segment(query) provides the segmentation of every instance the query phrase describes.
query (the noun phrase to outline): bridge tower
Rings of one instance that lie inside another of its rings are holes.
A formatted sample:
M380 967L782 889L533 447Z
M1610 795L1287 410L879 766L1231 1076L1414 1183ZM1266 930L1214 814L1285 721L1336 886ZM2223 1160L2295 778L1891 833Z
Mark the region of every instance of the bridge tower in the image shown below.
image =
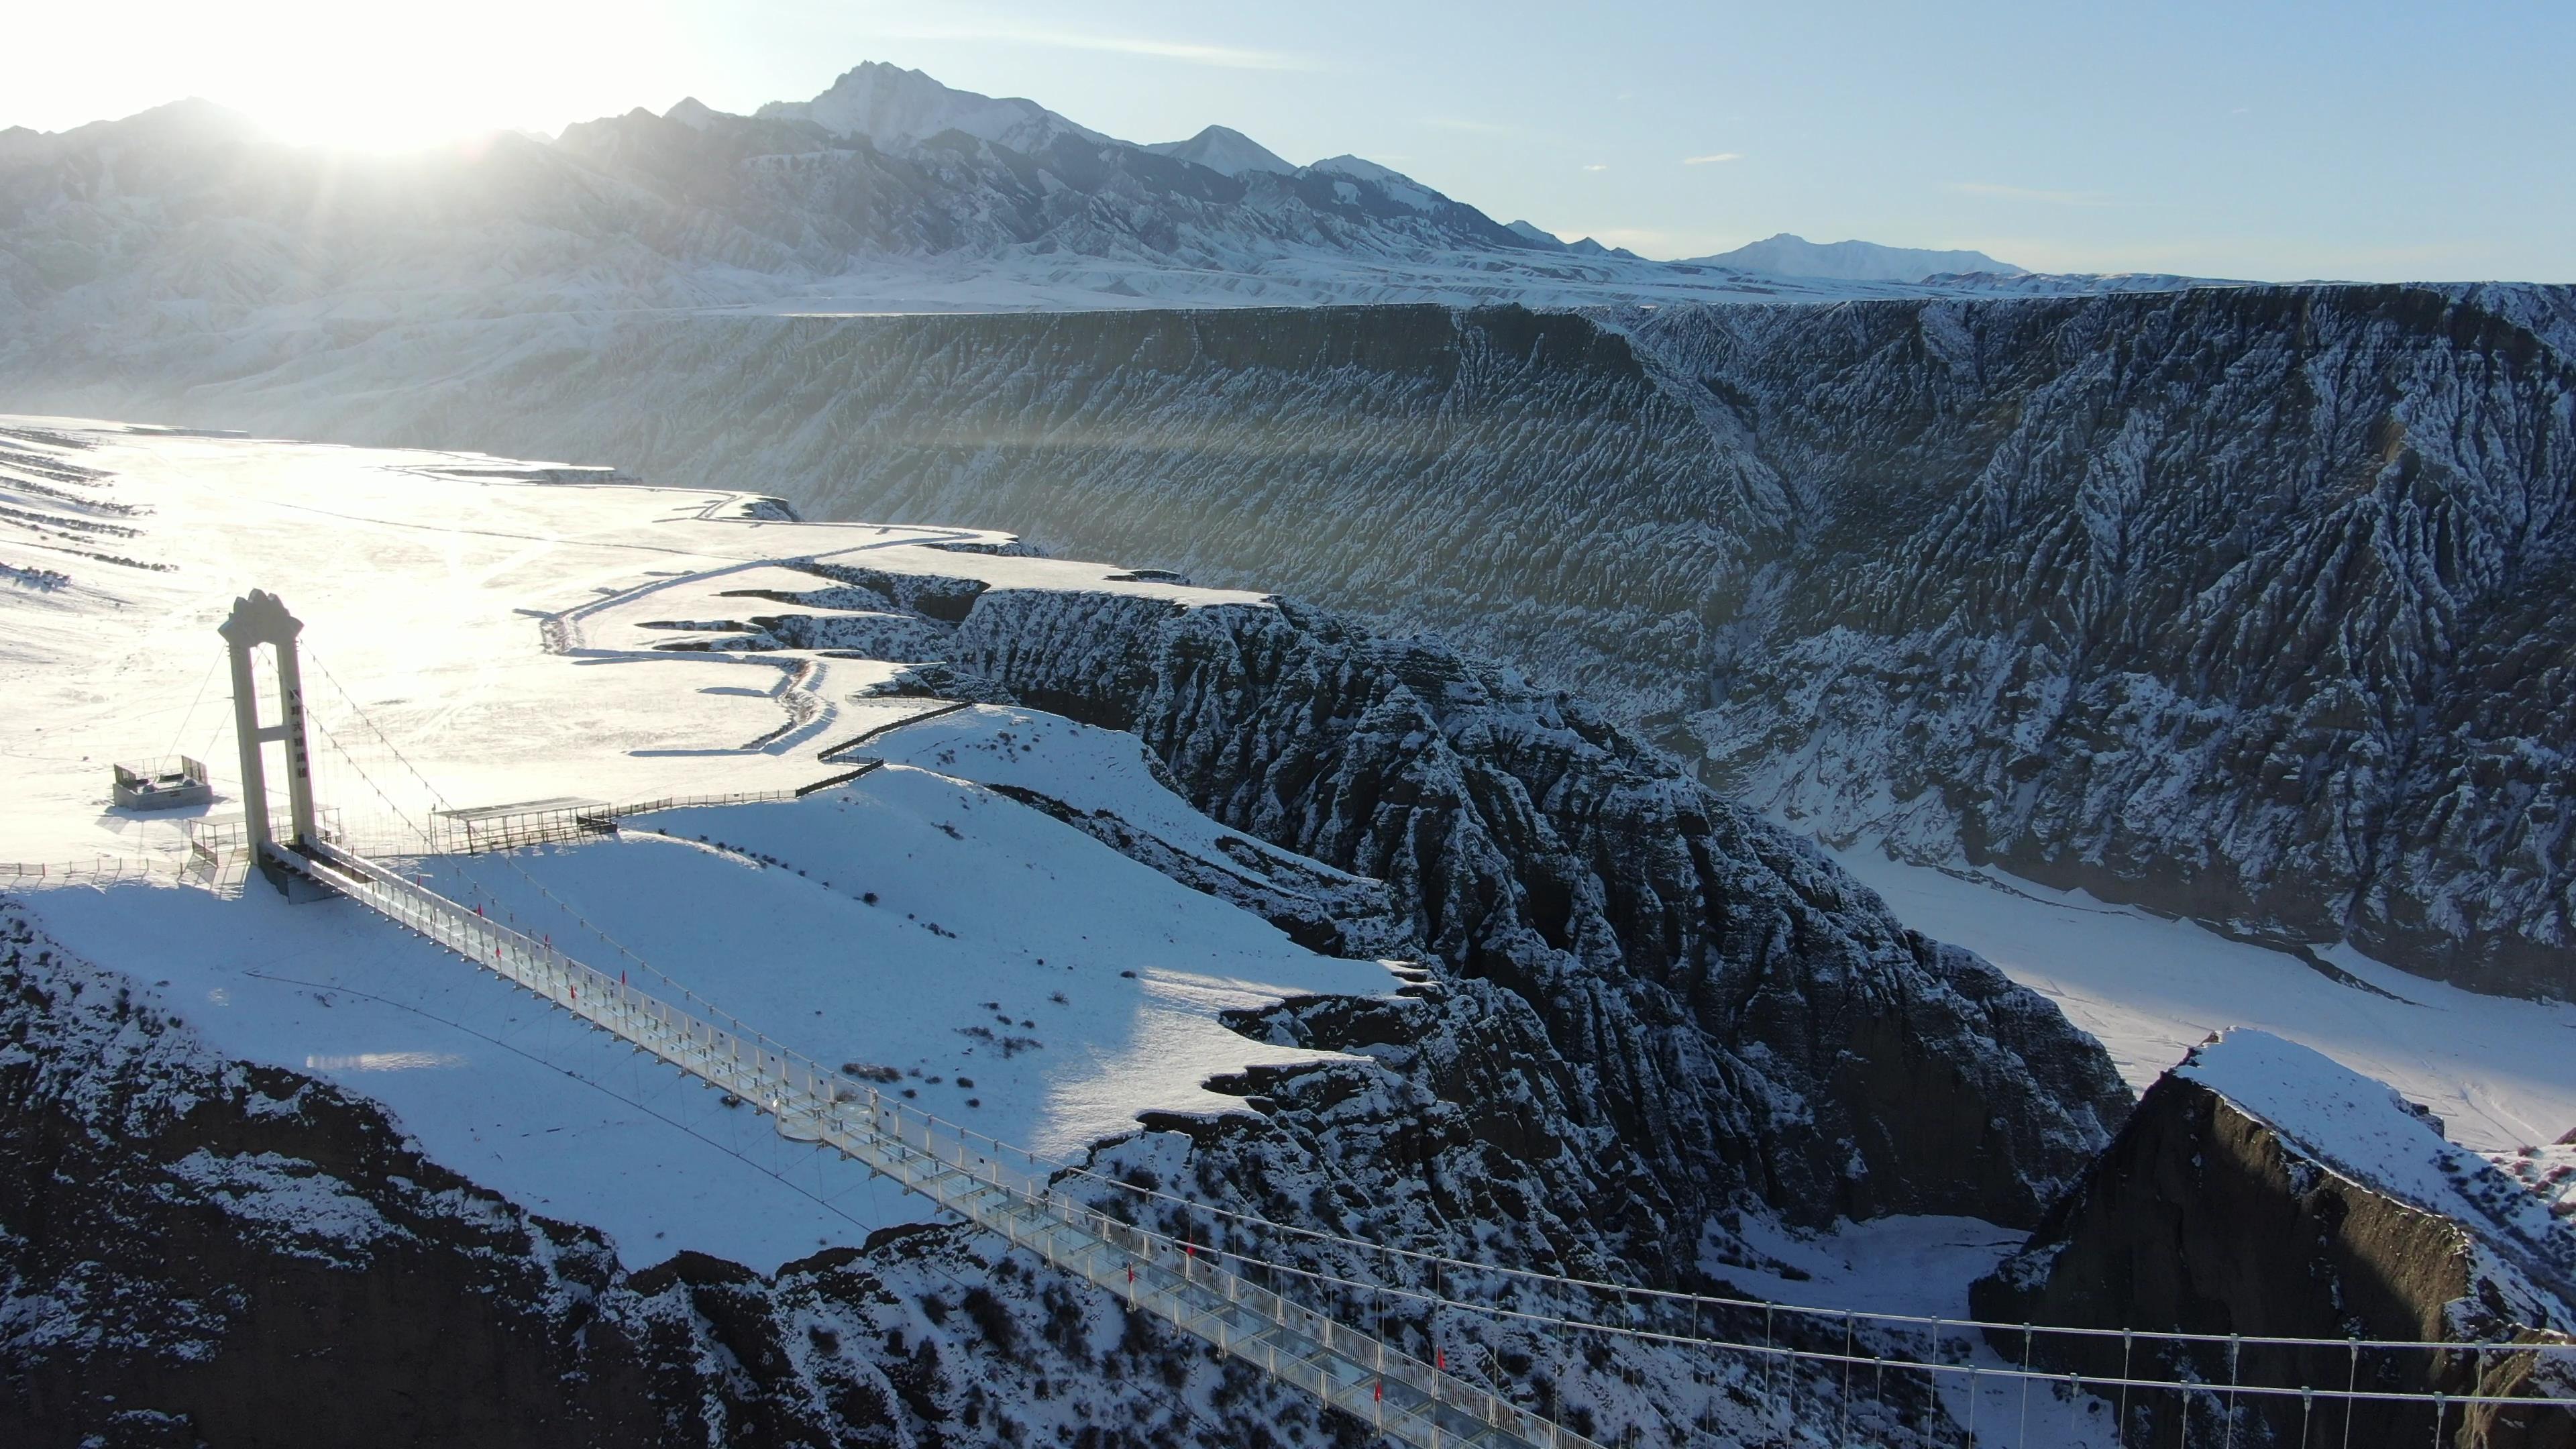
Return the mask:
M318 841L297 640L303 626L275 595L255 589L235 602L231 616L218 628L229 649L248 843L255 862L269 868L274 844L266 784L265 745L273 740L284 742L291 833L285 844L300 852ZM263 643L273 648L282 718L276 725L262 727L252 651Z

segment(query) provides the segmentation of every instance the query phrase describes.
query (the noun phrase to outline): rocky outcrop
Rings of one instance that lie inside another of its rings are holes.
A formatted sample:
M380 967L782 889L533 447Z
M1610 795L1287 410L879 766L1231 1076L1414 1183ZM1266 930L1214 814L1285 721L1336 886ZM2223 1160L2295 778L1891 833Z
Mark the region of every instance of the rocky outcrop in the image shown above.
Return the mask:
M1241 837L1226 871L1130 822L1016 789L1015 795L1177 879L1243 904L1316 944L1420 957L1436 979L1419 1011L1285 1010L1246 1029L1331 1050L1381 1045L1407 1061L1407 1090L1461 1130L1402 1130L1414 1146L1393 1155L1336 1149L1306 1123L1264 1149L1296 1176L1345 1175L1365 1201L1421 1205L1417 1166L1455 1150L1463 1179L1509 1177L1526 1197L1503 1223L1580 1204L1581 1230L1533 1236L1521 1261L1572 1263L1623 1280L1691 1283L1702 1237L1739 1210L1810 1226L1895 1212L1960 1213L2025 1224L2109 1136L2128 1100L2100 1047L1979 959L1912 934L1818 853L1708 793L1677 766L1583 706L1428 640L1388 640L1322 611L1280 601L1189 605L1147 595L1026 587L814 563L842 589L777 596L906 620L941 639L942 681L1138 735L1163 783ZM832 615L766 616L761 635L717 645L767 650L831 627ZM1433 1244L1457 1227L1436 1211L1399 1230ZM1521 1120L1498 1135L1459 1124L1495 1124L1500 1103Z
M1193 803L1224 824L1386 885L1445 978L1476 989L1477 1035L1510 1030L1516 1088L1497 1097L1467 1076L1430 1085L1443 1101L1530 1100L1549 1125L1542 1138L1587 1142L1586 1189L1567 1196L1628 1235L1613 1257L1652 1274L1689 1262L1702 1227L1721 1211L1749 1204L1808 1225L1893 1212L1955 1212L2025 1223L2103 1140L2128 1103L2106 1057L2049 1005L1969 954L1922 939L1811 850L1698 787L1682 770L1583 707L1427 640L1389 640L1296 604L1184 608L1146 599L1005 588L982 594L956 632L951 660L1035 705L1139 734Z
M2037 1335L2033 1351L2016 1331L1994 1333L1998 1350L2097 1378L2122 1377L2151 1358L2158 1374L2188 1367L2209 1384L2339 1385L2409 1392L2512 1394L2576 1401L2576 1354L2513 1352L2511 1344L2569 1341L2568 1285L2576 1280L2576 1237L2513 1179L2440 1139L2439 1129L2382 1087L2279 1040L2240 1030L2213 1041L2151 1087L2111 1148L2052 1209L2026 1247L1973 1289L1977 1316L2006 1323L2218 1335L2221 1341L2177 1349L2154 1340ZM2454 1409L2438 1442L2483 1445L2564 1444L2576 1422L2565 1404L2551 1408L2500 1407L2473 1422ZM2225 1413L2218 1396L2147 1392L2128 1401L2146 1442L2169 1443ZM2396 1446L2436 1442L2431 1407L2373 1402L2351 1416L2349 1443ZM2345 1409L2244 1394L2233 1407L2287 1444L2320 1421L2341 1441ZM2345 1338L2498 1346L2434 1353L2338 1347ZM2230 1350L2223 1338L2234 1335L2325 1339L2315 1347Z

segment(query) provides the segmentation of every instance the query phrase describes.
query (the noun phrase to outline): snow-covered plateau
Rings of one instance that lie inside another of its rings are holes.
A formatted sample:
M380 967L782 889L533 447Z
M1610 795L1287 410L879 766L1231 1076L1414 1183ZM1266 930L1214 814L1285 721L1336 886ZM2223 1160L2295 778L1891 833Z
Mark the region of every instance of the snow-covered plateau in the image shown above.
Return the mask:
M1301 596L1392 628L1424 628L1592 699L1728 789L1835 843L1873 838L1915 863L2004 869L2296 951L2339 949L2474 989L2571 999L2568 670L2576 291L2490 286L2249 288L2116 297L1901 300L1562 313L1422 306L907 318L495 319L466 330L388 326L246 371L221 362L17 387L71 406L338 437L616 458L642 472L780 494L804 514L1006 527L1067 554L1115 557Z
M213 767L216 818L239 810L217 623L248 588L275 589L301 617L319 790L341 837L606 969L660 973L794 1046L976 1129L1275 1221L1519 1268L1945 1316L2115 1139L2131 1097L2204 1030L2243 1022L2307 1042L2456 1119L2462 1147L2496 1153L2535 1233L2564 1232L2539 1132L2576 1115L2564 1009L2438 990L2346 954L2346 985L2289 958L1990 874L1977 881L1850 855L1870 885L1572 699L1422 637L1387 637L1297 601L1037 554L1009 534L969 528L804 521L766 491L642 485L610 469L22 416L0 420L0 671L20 743L0 757L0 856L49 866L0 905L8 984L0 1333L25 1370L15 1411L50 1434L234 1433L277 1413L257 1366L313 1387L291 1411L315 1435L356 1433L386 1403L430 1437L812 1443L1327 1443L1349 1426L961 1229L915 1226L928 1209L348 902L289 904L259 880L182 884L184 818L107 808L108 764L180 751ZM1487 1324L1400 1326L1544 1412L1603 1436L1717 1444L1774 1435L1803 1376ZM432 812L566 797L615 805L615 835L469 856L422 851ZM1881 1443L1952 1442L1967 1401L1899 1388L1837 1403ZM2012 1435L1987 1404L1986 1443L2093 1442L2103 1411L2078 1395ZM486 1353L514 1355L529 1392L472 1387ZM383 1380L437 1343L430 1380Z

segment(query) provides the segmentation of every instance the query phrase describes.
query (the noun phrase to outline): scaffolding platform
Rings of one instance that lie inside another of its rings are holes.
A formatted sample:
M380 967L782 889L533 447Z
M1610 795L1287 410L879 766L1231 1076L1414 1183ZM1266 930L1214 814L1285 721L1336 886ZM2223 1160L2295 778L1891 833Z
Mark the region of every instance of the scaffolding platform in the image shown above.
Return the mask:
M112 799L116 807L132 811L162 811L210 804L214 797L205 764L188 756L168 756L113 765Z
M581 797L558 797L478 807L445 809L433 812L440 851L450 853L481 853L616 833L615 813L608 801Z

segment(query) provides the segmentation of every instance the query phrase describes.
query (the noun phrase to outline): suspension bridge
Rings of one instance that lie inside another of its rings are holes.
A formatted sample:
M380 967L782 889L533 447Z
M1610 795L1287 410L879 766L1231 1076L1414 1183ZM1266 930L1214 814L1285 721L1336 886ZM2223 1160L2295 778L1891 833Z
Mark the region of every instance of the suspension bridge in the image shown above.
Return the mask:
M1264 1219L1040 1157L931 1115L826 1068L679 987L660 995L439 893L319 828L293 665L295 625L269 595L253 594L225 632L234 649L250 858L284 889L346 898L668 1066L768 1114L782 1138L841 1154L984 1231L1404 1445L1578 1448L1621 1443L1902 1444L2210 1444L2555 1444L2567 1442L2576 1345L2557 1335L2497 1343L2277 1337L2060 1327L1814 1307L1635 1287L1468 1261ZM1569 1426L1561 1410L1569 1377L1603 1370L1636 1375L1641 1365L1739 1411ZM243 657L258 642L278 647L283 721L262 727ZM261 745L286 744L291 838L269 835ZM1479 1343L1460 1323L1531 1352L1465 1354L1455 1368L1443 1343ZM563 840L600 836L601 810L564 812ZM1553 1344L1555 1373L1540 1374L1534 1360Z

